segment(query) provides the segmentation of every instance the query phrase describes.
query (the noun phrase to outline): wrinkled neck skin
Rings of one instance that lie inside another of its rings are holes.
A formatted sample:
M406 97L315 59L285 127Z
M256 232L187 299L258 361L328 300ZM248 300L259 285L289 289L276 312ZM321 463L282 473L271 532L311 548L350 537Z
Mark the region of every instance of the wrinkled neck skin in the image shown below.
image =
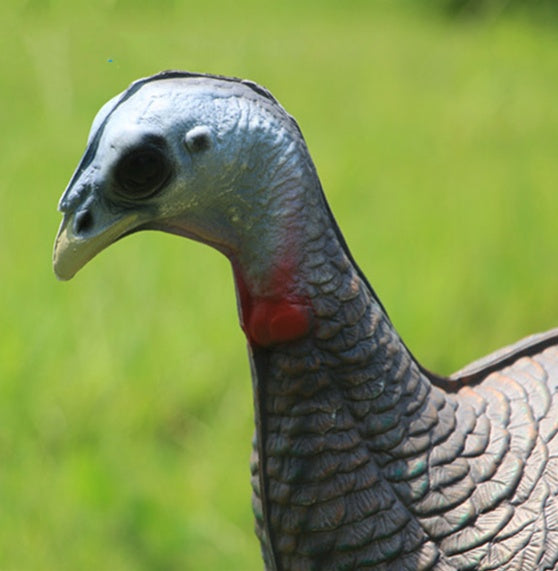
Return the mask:
M229 254L234 273L240 313L240 323L250 343L259 346L269 346L297 339L310 332L313 319L306 281L308 246L326 225L325 209L316 174L303 142L297 138L291 138L288 131L280 131L281 135L272 139L267 154L261 151L268 145L259 144L260 157L255 169L246 169L244 177L238 184L247 191L242 195L245 201L242 214L234 212L230 218L236 241ZM275 149L278 145L282 150L279 155ZM301 161L300 156L307 157L307 161ZM276 140L282 138L281 144Z
M420 447L411 431L420 424L420 431L438 420L438 408L442 406L432 395L435 390L405 348L380 305L354 265L335 228L309 156L306 162L283 169L279 165L268 179L258 172L260 193L252 196L254 212L265 212L262 218L250 218L240 248L230 256L235 274L241 323L251 348L257 428L252 469L257 530L268 570L350 568L362 561L387 562L397 555L397 546L384 545L391 535L404 529L422 559L433 553L420 554L430 544L416 520L408 515L406 505L415 492L396 493L389 477L410 471L411 461L404 460ZM447 412L448 421L438 425L452 427L453 411Z

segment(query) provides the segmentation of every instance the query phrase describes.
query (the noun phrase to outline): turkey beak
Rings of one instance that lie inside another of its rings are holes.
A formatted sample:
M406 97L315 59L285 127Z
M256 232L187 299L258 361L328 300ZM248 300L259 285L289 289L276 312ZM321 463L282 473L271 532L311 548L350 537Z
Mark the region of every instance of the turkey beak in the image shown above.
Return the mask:
M60 208L64 213L64 217L55 241L53 259L54 271L58 279L66 281L70 279L93 257L118 239L135 230L141 222L141 215L136 211L111 212L98 201L90 200L87 204L80 206L75 209L67 210L62 200Z

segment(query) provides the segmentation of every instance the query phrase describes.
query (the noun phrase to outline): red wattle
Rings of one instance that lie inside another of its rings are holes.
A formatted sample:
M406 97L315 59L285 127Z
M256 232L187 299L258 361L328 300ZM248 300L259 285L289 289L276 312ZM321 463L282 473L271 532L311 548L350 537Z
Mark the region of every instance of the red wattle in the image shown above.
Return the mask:
M233 267L240 307L240 324L250 343L265 347L297 340L308 334L311 328L312 314L310 303L304 299L290 295L287 290L291 273L285 265L278 269L271 282L270 290L275 290L274 294L269 296L253 296L250 291L238 266L233 263Z
M248 316L247 327L247 335L251 341L261 346L267 346L296 340L307 334L310 329L310 312L306 306L283 299L276 300L266 299L254 300Z

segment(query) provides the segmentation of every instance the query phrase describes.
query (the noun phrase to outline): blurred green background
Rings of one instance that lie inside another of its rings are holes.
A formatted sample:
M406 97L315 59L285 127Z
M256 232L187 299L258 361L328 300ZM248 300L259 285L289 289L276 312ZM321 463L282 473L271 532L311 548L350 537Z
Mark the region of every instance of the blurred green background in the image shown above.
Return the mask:
M200 2L117 0L92 2L52 0L6 1L0 7L0 276L0 571L91 570L260 569L261 565L251 517L248 462L253 421L251 389L244 340L237 324L233 285L227 261L208 248L163 234L134 235L104 252L70 283L57 283L51 269L51 248L60 217L55 206L81 155L92 118L101 105L135 79L170 67L248 77L268 87L300 122L330 201L357 260L369 277L406 342L427 367L445 373L522 336L558 325L558 192L558 26L550 16L507 9L511 2L478 2L284 1L272 4L254 0Z

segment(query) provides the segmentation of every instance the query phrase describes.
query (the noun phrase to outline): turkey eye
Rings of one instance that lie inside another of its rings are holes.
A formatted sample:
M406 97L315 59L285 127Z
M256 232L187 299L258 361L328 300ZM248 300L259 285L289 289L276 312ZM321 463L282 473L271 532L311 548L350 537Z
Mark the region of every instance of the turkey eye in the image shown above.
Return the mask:
M117 167L116 174L116 179L120 186L123 193L132 198L145 198L155 193L163 184L167 179L170 173L170 169L167 161L161 151L157 147L150 146L132 150L122 158Z

